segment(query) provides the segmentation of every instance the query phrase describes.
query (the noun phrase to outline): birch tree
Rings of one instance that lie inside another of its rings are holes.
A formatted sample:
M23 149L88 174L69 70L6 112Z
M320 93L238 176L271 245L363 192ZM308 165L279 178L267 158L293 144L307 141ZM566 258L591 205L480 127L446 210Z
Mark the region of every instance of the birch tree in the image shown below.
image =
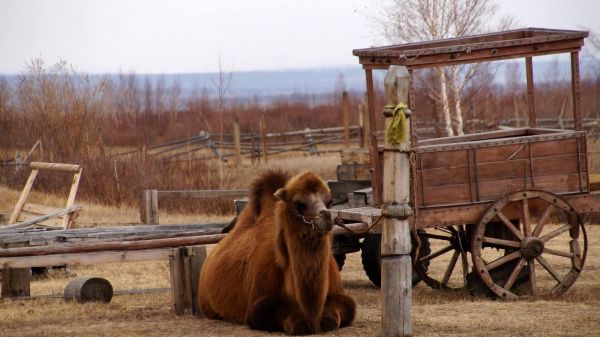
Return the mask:
M459 37L492 31L505 29L512 25L512 18L495 19L499 8L493 0L388 0L380 6L376 16L372 18L384 38L391 43L402 43ZM438 80L437 87L429 85L428 95L440 104L443 127L447 136L464 135L462 104L462 96L466 88L485 67L481 64L442 67L434 68ZM455 129L452 128L451 111L454 115Z

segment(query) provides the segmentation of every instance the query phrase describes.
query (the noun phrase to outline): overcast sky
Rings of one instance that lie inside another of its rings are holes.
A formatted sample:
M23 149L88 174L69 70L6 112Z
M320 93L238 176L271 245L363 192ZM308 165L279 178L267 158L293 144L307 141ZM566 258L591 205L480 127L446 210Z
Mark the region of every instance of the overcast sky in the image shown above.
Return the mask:
M351 53L352 49L370 46L380 41L374 34L366 14L377 4L377 0L203 0L168 1L146 0L0 0L0 73L17 73L23 70L26 61L39 57L51 64L62 58L82 71L95 73L129 71L144 73L201 72L217 70L219 53L226 70L262 70L316 67L358 64ZM600 0L505 0L500 2L502 14L513 14L521 26L573 29L588 28L600 33Z

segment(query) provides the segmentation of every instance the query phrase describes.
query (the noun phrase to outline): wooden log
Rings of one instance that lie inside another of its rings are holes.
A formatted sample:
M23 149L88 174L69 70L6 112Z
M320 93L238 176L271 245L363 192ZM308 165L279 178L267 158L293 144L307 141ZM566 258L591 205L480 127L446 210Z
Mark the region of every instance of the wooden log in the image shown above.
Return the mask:
M64 299L67 301L75 301L79 303L96 302L108 303L111 301L113 294L113 288L109 281L103 278L97 277L81 277L73 280L67 285L64 291Z
M176 238L157 239L153 240L106 242L92 242L88 243L84 242L67 245L57 246L23 247L0 250L0 257L32 256L48 254L58 254L75 253L99 251L110 250L135 250L196 245L217 243L226 234L214 234L212 235L205 235Z
M410 254L411 250L411 243L410 228L408 218L400 218L389 216L384 216L383 221L381 246L382 266L382 335L387 336L410 336L412 332L411 310L412 304L412 267ZM409 153L411 146L409 141L399 144L391 144L386 141L384 145L383 182L383 199L384 205L401 205L410 209L410 181L411 167ZM387 104L407 103L409 100L410 76L406 67L390 66L384 80ZM391 123L394 116L386 116L386 130ZM407 116L407 133L410 134L410 116Z
M48 170L60 171L65 172L71 172L75 173L80 172L82 166L78 165L70 164L55 163L37 162L32 162L30 165L31 168L37 170L43 169Z
M191 310L194 315L201 317L203 317L199 301L198 301L200 292L203 290L199 288L199 280L200 272L202 268L204 262L207 256L206 247L204 246L198 246L194 247L188 247L187 252L190 274L190 283L192 300L191 302L192 306Z
M30 268L2 268L1 293L1 298L20 297L28 297L30 294L30 275L31 273Z

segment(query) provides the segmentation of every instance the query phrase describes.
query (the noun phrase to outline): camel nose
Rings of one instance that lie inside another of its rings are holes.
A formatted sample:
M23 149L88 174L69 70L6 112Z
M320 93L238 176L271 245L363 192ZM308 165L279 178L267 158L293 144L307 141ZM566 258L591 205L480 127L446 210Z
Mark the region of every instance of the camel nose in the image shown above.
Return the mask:
M321 216L327 219L331 219L331 211L327 209L322 209L320 212L320 216Z

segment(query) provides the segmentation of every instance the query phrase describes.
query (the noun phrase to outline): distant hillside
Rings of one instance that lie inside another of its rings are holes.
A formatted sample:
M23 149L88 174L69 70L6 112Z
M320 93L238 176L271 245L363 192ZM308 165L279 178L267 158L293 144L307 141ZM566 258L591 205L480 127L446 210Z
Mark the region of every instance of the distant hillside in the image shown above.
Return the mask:
M365 90L365 78L361 67L358 64L354 66L346 66L305 69L297 69L266 71L235 71L232 76L231 84L227 96L234 96L239 99L255 98L261 101L268 101L275 98L294 94L302 96L307 95L317 99L325 96L342 86L349 91L361 92ZM187 97L200 94L204 92L213 98L216 93L215 81L218 75L214 73L185 73L183 74L135 74L141 86L148 80L154 84L162 80L167 87L174 83L179 83L182 95ZM534 60L534 70L536 81L541 82L546 81L554 66L557 65L559 80L570 80L570 64L568 60L560 59L556 62L546 59ZM499 67L494 80L501 84L507 80L504 67ZM589 68L589 63L582 59L582 74ZM520 80L525 81L524 70L524 62L520 62L522 75ZM376 78L381 78L385 74L382 70L375 73ZM5 76L11 82L16 80L16 75ZM112 74L113 79L118 80L118 74Z

